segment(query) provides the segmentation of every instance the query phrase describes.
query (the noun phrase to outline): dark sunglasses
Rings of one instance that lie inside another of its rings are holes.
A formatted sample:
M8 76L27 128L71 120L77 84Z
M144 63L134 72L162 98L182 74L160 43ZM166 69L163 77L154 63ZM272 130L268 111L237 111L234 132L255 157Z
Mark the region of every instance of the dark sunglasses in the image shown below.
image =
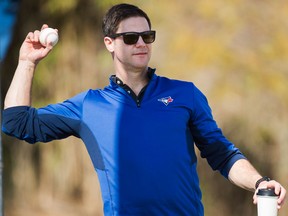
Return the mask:
M149 30L151 31L137 32L131 32L117 33L113 35L109 36L114 39L118 37L123 36L123 40L125 44L130 45L136 44L138 42L139 38L139 36L141 36L144 42L147 44L153 43L155 41L156 31L155 31Z

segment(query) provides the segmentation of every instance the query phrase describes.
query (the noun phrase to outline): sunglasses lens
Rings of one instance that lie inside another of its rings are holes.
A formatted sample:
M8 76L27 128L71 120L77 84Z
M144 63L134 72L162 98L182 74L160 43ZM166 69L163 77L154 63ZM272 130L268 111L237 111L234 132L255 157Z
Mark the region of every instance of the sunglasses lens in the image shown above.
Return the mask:
M139 35L137 34L125 34L127 35L123 35L123 37L124 43L129 45L136 44L139 38Z
M141 35L143 40L146 44L153 43L155 40L155 32L153 31L148 31L150 32L146 32Z

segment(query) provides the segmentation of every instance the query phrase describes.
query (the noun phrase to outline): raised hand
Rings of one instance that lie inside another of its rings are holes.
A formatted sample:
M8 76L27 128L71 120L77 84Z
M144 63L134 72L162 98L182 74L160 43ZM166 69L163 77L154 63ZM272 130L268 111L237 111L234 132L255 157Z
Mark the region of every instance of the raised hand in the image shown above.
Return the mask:
M45 47L41 44L39 40L40 32L39 30L35 30L34 32L29 32L26 37L20 49L19 57L19 61L28 61L32 63L36 64L41 60L47 56L52 49L53 48L52 44L49 44ZM41 29L42 30L49 27L47 26L49 25L44 24Z

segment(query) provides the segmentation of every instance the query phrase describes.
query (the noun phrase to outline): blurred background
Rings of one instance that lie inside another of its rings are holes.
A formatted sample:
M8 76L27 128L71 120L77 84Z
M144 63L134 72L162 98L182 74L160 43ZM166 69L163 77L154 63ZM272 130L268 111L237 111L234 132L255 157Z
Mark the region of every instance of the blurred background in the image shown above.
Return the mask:
M287 189L288 172L287 163L288 143L288 41L288 3L283 0L272 1L268 0L197 0L193 1L179 0L150 0L125 2L135 4L146 11L152 20L152 28L157 30L157 38L153 46L153 53L150 66L158 68L156 74L194 82L207 96L216 120L226 136L237 145L260 172L280 181ZM110 6L121 2L116 0L0 0L1 14L0 20L1 76L1 105L3 110L3 100L17 65L19 48L27 33L41 28L43 22L59 30L60 40L48 57L39 64L33 85L33 106L38 107L62 101L90 88L101 88L108 84L108 78L113 72L111 57L104 47L101 30L102 17ZM12 216L102 216L102 204L97 177L82 141L72 137L65 140L42 144L30 145L2 134L4 173L4 203L5 215ZM199 173L206 216L252 216L257 214L256 207L252 203L253 193L238 188L231 184L218 173L211 170L206 161L199 157ZM287 202L278 215L288 215Z

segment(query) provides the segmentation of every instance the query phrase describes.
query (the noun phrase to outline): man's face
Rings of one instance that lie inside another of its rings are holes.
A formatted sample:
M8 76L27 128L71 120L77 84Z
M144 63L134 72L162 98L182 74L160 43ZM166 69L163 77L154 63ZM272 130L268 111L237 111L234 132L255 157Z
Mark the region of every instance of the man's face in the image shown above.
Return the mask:
M152 44L146 44L140 36L137 43L131 45L125 44L123 40L123 36L121 36L111 40L111 43L109 51L113 53L113 57L116 69L116 70L122 68L126 70L141 70L145 69L148 65L151 56L151 52ZM147 20L143 17L132 17L124 20L120 23L118 29L116 33L133 32L142 32L150 30Z

